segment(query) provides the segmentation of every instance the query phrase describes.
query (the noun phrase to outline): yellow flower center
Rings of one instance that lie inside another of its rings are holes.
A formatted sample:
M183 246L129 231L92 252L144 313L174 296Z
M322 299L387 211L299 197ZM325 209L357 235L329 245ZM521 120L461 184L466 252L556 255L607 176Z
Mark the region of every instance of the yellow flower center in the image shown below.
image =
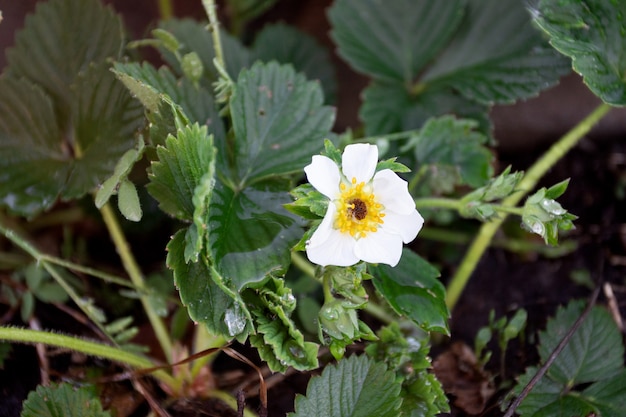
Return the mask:
M335 202L337 206L337 218L336 216L334 227L343 233L347 233L356 238L364 238L368 233L377 231L379 226L384 223L383 218L385 214L383 211L384 207L376 201L375 195L369 189L364 182L357 184L356 178L352 178L351 184L346 184L342 182L340 185L341 194L339 199Z

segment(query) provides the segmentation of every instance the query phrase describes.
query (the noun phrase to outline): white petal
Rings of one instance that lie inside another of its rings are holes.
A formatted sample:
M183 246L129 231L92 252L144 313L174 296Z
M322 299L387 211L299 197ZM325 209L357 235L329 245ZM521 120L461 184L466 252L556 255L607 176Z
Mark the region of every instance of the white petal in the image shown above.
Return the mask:
M325 196L331 199L335 199L339 193L340 174L338 166L330 158L319 155L312 156L312 162L304 168L309 183Z
M392 210L397 213L408 214L415 210L415 203L411 195L408 190L408 183L391 170L386 169L376 173L373 180L373 188L377 201L383 205L387 209Z
M379 229L377 232L368 234L367 236L356 241L356 245L354 249L356 256L362 260L371 263L383 263L392 266L396 266L400 259L402 254L402 240L399 234L386 233L383 229Z
M385 211L384 223L381 228L389 233L400 235L404 243L408 243L414 240L424 223L424 219L415 208L410 214L400 214L390 210Z
M378 149L376 145L364 144L353 144L346 146L342 155L342 172L349 181L356 177L357 183L363 182L367 183L371 180L374 174L378 160Z
M331 202L328 210L324 218L315 232L307 244L306 250L307 256L311 262L324 266L328 265L343 266L349 266L357 263L359 259L354 252L354 246L357 241L348 234L345 234L332 227L335 218L336 210L335 205Z

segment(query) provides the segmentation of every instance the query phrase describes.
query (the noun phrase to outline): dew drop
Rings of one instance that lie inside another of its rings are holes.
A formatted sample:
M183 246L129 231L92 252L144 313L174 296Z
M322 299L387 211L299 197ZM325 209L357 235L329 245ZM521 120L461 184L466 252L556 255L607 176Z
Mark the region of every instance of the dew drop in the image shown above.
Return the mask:
M246 324L246 318L238 304L234 304L234 307L227 309L224 315L224 322L226 325L230 336L235 336L242 332L245 328Z

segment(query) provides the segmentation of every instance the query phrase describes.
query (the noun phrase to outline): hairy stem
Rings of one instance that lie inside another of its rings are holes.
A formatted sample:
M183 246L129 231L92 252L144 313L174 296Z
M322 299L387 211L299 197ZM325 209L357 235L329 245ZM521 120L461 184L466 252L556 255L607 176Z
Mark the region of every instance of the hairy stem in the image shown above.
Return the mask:
M225 69L225 63L223 55L222 46L220 35L220 26L217 17L215 0L202 0L202 3L209 19L210 26L210 30L212 34L213 40L213 44L215 52L215 57L221 68Z
M173 5L171 0L158 0L158 4L159 16L161 20L167 20L173 17Z
M149 298L145 293L146 288L143 276L135 259L131 251L113 210L109 202L101 208L102 216L111 237L125 269L134 285L138 288L139 297L143 307L162 349L167 361L171 363L172 357L172 344L167 330L163 322L151 305Z
M534 188L543 175L574 146L578 143L581 138L612 109L608 104L601 104L591 113L550 148L526 173L518 185L518 191L503 200L502 205L508 207L513 207ZM504 212L501 216L488 223L483 224L447 288L447 305L451 311L458 300L484 252L489 245L494 235L507 216Z
M135 369L151 368L155 365L147 359L115 347L70 336L44 331L38 331L27 329L0 326L0 340L4 340L12 342L33 343L40 343L52 346L65 348L90 355L108 359L120 363L126 364ZM171 376L162 370L157 370L152 375L169 386L175 386L175 381Z

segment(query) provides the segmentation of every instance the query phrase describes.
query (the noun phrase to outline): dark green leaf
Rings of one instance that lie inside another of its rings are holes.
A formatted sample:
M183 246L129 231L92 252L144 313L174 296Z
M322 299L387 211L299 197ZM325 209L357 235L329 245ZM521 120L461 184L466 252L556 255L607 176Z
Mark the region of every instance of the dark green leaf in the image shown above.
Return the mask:
M72 119L74 123L74 163L62 195L63 200L81 197L110 176L121 157L136 144L135 136L144 123L143 112L140 105L116 79L110 71L107 63L93 65L80 74L73 88L75 95L72 110Z
M470 120L458 120L450 116L444 116L437 119L432 119L428 121L418 135L414 136L405 148L413 148L416 160L421 164L449 166L458 171L462 182L473 187L483 186L492 176L492 168L491 163L494 155L483 145L487 142L487 137L476 131L477 122Z
M238 291L248 286L263 282L269 274L280 275L284 273L290 263L290 249L298 240L302 233L298 219L284 210L283 205L291 201L289 194L284 191L286 184L274 182L260 183L235 192L218 181L213 192L210 204L209 221L209 254L216 267L233 288Z
M335 365L330 365L326 367L321 375L310 380L305 397L298 395L296 399L295 412L288 414L288 417L310 417L314 416L337 417L397 417L399 408L402 400L399 396L401 386L399 382L395 380L395 372L387 370L385 365L374 361L364 356L353 356L340 361Z
M7 207L14 213L30 216L47 209L53 204L63 187L71 167L71 156L63 150L61 132L56 120L51 100L40 88L24 80L16 80L5 78L0 80L0 155L0 204Z
M339 54L356 69L378 80L397 82L407 85L411 84L420 71L440 50L447 42L454 32L462 17L464 1L457 0L435 1L396 0L382 2L371 0L340 0L335 2L329 11L329 18L333 27L332 36L339 47Z
M322 106L323 96L318 83L308 81L300 74L296 74L291 66L281 66L274 62L267 64L257 63L249 70L243 70L239 77L230 102L230 107L236 139L234 148L237 176L241 184L249 183L267 177L301 171L306 164L310 162L311 155L319 153L334 121L334 112L330 107Z
M166 146L156 148L159 160L152 163L152 170L147 188L150 193L159 203L162 210L178 218L189 221L193 221L196 208L193 201L196 188L206 181L205 174L214 172L215 156L215 150L211 136L208 135L206 126L200 127L197 123L179 130L177 137L170 136L166 141Z
M590 313L548 371L549 377L561 383L565 387L611 377L620 372L623 367L623 360L624 350L620 333L608 312L604 308L596 307ZM542 359L546 359L582 312L583 303L570 303L567 307L559 309L555 318L549 321L546 330L540 333L540 341L539 352Z
M453 113L459 117L473 119L479 121L480 131L489 134L491 127L487 114L487 106L476 103L449 90L429 89L416 96L411 96L403 87L373 83L363 92L364 102L358 114L364 122L367 136L382 135L393 132L420 128L429 118Z
M445 303L445 290L438 278L440 274L433 266L410 250L404 248L401 260L396 267L381 265L370 267L370 272L374 277L373 282L376 288L385 298L397 313L405 315L426 331L437 331L445 334L449 334L448 320L449 312Z
M201 86L195 87L187 78L177 79L168 68L163 67L158 70L148 63L139 64L135 63L124 64L116 63L114 72L124 83L140 100L149 111L159 113L163 111L158 107L162 100L161 94L165 94L175 103L180 106L191 123L197 122L201 125L207 125L210 133L214 134L216 140L223 141L225 136L223 123L219 117L211 91ZM152 137L154 144L164 144L159 141ZM164 110L170 112L170 107L165 105Z
M529 14L520 0L469 0L466 14L453 40L432 66L428 68L419 81L426 86L433 84L446 85L458 90L467 97L485 104L507 103L537 95L542 90L556 83L560 77L569 71L569 64L551 48L546 47L539 33L532 27Z
M626 370L622 370L620 373L610 378L602 380L593 384L583 391L582 395L588 399L599 410L602 417L618 417L622 416L626 407Z
M292 64L297 71L305 74L308 79L317 80L321 83L327 103L333 102L336 91L336 82L332 64L329 53L313 38L295 28L280 23L265 26L255 39L252 50L252 61L257 59L266 62L275 60L283 64Z
M182 303L186 306L190 317L194 322L206 325L210 333L232 337L244 332L248 325L248 321L243 305L230 294L224 291L218 283L221 278L207 265L204 259L194 262L186 263L184 254L185 248L185 232L182 230L176 233L168 245L167 266L173 270L175 284L179 290Z
M574 70L583 76L584 81L594 93L607 103L620 106L626 105L626 83L624 77L626 70L626 60L623 52L626 45L624 34L626 30L626 3L622 1L590 0L540 0L533 12L535 21L550 37L550 42L558 51L571 58Z
M47 386L39 385L35 391L31 391L24 402L20 417L110 417L110 413L103 410L102 406L93 386L74 387L68 383L64 383L57 385Z
M47 2L38 2L35 14L27 16L24 29L16 35L15 47L7 52L8 70L10 74L19 77L25 77L43 87L54 99L57 104L62 103L65 107L75 103L74 94L68 87L73 84L79 74L88 71L91 63L103 62L107 58L117 58L121 52L123 37L123 31L120 19L108 7L104 7L99 0L52 0Z

